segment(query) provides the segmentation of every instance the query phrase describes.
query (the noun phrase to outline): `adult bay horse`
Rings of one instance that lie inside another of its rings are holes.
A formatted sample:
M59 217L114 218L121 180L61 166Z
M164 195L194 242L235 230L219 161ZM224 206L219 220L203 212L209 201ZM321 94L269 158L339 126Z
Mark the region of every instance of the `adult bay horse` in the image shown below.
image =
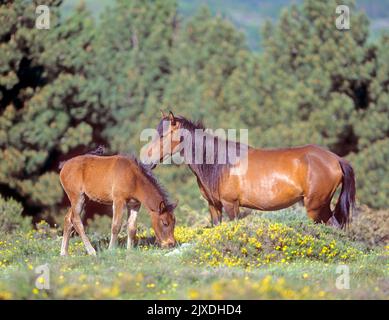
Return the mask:
M199 123L195 123L181 116L176 117L170 112L167 116L163 114L157 129L158 133L152 141L144 147L143 152L149 162L155 165L170 156L179 152L188 166L195 175L201 192L208 203L213 224L218 224L222 219L222 208L226 211L231 220L239 216L239 207L244 207L266 211L284 209L302 200L310 218L317 222L327 223L339 227L344 227L349 221L355 202L355 181L353 168L346 160L323 148L315 145L276 149L259 149L246 145L246 158L233 162L227 157L226 163L196 163L193 159L195 150L200 150L200 158L205 159L209 144L203 142L199 147L195 132L206 129ZM242 144L212 136L214 144L212 148L216 160L220 142L226 144L227 148L234 147L242 150ZM342 189L333 213L330 207L331 201L337 188L341 183ZM236 170L239 174L232 174L232 169ZM186 152L189 147L192 151ZM243 166L244 161L247 165Z
M163 247L170 247L175 245L174 231L175 221L174 211L176 204L170 203L166 193L149 170L134 157L118 155L108 156L100 156L92 154L77 156L67 161L61 166L60 181L71 203L71 207L65 217L63 237L61 249L61 255L67 255L70 234L73 226L80 236L89 255L95 255L96 253L85 233L80 214L83 209L85 196L94 201L105 204L112 204L113 210L113 215L109 248L112 249L116 244L118 234L120 230L124 211L128 208L127 245L128 249L132 247L136 234L136 219L141 203L145 206L150 215L157 242Z

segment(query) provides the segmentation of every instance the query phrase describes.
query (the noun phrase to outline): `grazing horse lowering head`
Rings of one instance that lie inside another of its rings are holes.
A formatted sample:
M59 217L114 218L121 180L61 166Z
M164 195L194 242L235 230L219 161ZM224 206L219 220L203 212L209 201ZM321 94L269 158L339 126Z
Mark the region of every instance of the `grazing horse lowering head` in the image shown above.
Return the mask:
M69 240L73 226L81 237L89 254L94 256L96 252L85 233L80 215L83 210L86 197L90 200L106 204L112 204L113 213L109 249L115 248L121 227L123 214L127 211L128 215L127 234L127 249L132 248L136 241L136 225L137 217L141 204L146 208L150 216L157 242L161 247L166 248L174 246L176 242L174 237L175 217L173 212L177 205L170 202L166 192L153 175L151 171L133 156L122 155L102 156L102 149L98 150L92 154L80 155L68 160L61 165L60 180L65 192L69 198L71 206L65 217L64 226L64 234L61 249L61 255L68 255Z
M174 229L176 221L175 216L173 212L177 205L177 203L173 204L166 204L162 201L159 207L158 212L153 212L151 219L152 224L158 244L163 248L167 248L174 247L176 243L174 236Z

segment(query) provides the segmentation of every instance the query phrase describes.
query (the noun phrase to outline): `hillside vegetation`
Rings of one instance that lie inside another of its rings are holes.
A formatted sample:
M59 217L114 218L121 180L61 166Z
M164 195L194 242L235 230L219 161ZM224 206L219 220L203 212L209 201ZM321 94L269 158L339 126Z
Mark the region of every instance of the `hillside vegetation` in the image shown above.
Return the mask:
M58 166L61 161L93 149L100 144L105 145L108 153L137 153L146 142L140 141L140 134L144 128L156 128L160 117L159 109L170 109L191 119L204 121L207 128L249 129L249 143L257 147L284 147L312 143L319 144L350 160L356 172L358 202L376 209L389 207L389 116L389 36L383 36L374 44L368 43L369 22L365 14L356 12L351 16L351 31L340 31L335 28L333 10L338 1L305 0L300 6L292 6L282 12L277 20L263 26L263 53L251 52L246 45L245 36L226 19L214 16L205 8L183 22L179 15L177 1L116 1L104 11L98 24L85 7L81 6L65 19L61 18L61 1L50 0L52 29L46 30L34 29L35 13L33 5L25 1L16 0L0 7L0 193L21 203L24 214L33 216L35 222L43 218L53 223L61 223L68 204L58 179ZM180 202L177 214L185 224L194 219L185 211L202 212L205 208L193 175L186 167L162 165L155 171L162 183ZM342 1L347 4L354 8L352 1ZM22 15L23 19L8 18Z
M323 225L315 225L308 220L302 210L297 208L274 213L257 214L238 221L224 223L214 228L177 226L175 234L180 245L170 250L162 250L152 245L152 232L143 225L138 228L138 246L129 252L124 248L125 234L121 235L121 246L113 251L108 251L108 234L90 227L88 231L94 245L98 250L97 257L86 256L84 246L78 237L72 238L69 257L59 257L61 237L57 235L59 231L51 228L44 222L39 223L36 230L21 230L1 236L0 241L0 298L46 299L57 298L108 299L112 298L151 299L304 299L385 299L389 298L388 265L388 238L372 245L359 233L359 237L365 241L355 241L355 234L338 231ZM50 272L50 290L37 290L35 282L45 282L34 271L36 267L48 263ZM337 268L346 265L350 270L350 289L338 289L336 283L339 272Z

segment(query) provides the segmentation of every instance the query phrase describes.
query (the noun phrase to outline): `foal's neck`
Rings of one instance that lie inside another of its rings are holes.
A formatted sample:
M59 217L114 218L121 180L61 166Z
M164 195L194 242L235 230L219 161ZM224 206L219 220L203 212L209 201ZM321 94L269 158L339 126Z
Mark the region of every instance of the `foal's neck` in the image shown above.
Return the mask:
M150 211L158 212L159 211L159 207L161 202L164 201L164 197L160 190L154 185L145 177L140 178L142 179L138 179L141 181L138 192L138 198L141 203Z

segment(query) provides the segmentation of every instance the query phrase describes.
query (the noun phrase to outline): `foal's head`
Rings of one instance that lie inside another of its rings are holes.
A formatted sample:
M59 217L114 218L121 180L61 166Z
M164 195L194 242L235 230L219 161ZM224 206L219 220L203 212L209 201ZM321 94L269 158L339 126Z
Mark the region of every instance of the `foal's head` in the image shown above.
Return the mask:
M152 217L151 215L152 226L154 230L158 244L160 244L162 248L169 248L175 246L176 242L174 236L174 230L176 219L175 220L174 210L178 203L172 204L167 204L167 206L163 200L159 206L158 212L153 212Z

